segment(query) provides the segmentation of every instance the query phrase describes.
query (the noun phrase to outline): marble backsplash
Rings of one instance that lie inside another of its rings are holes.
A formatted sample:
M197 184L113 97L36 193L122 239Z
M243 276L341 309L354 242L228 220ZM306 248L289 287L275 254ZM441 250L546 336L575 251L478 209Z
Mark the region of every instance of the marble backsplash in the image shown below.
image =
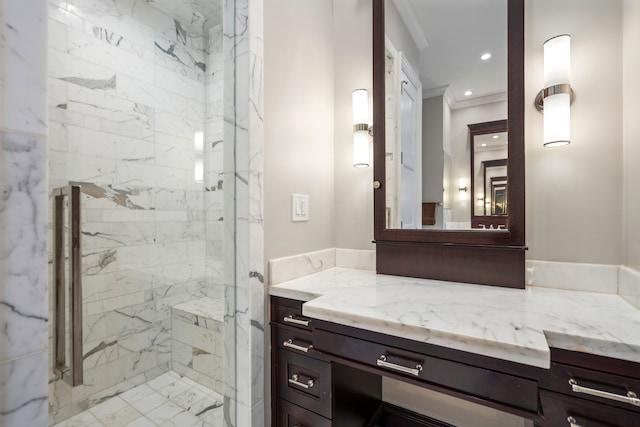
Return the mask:
M610 294L618 294L640 310L640 273L625 266L528 260L526 264L526 285L530 286ZM369 251L334 248L275 259L269 261L269 284L274 285L335 267L340 267L375 270L375 251Z
M375 270L375 251L371 250L359 250L336 248L331 248L323 250L275 259L269 261L269 285L274 285L303 276L322 271L330 268L339 267L352 268L368 270Z
M640 272L636 271L625 266L621 266L619 270L619 295L631 304L640 310Z
M618 266L612 265L577 263L528 260L526 264L527 273L526 274L527 286L533 286L582 291L615 294L618 292Z

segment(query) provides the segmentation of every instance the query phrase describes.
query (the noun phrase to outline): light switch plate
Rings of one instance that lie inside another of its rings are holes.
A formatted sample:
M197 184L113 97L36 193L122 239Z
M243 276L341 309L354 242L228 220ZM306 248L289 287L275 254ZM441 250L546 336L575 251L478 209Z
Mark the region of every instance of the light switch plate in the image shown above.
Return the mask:
M308 221L309 217L309 195L292 194L292 204L291 202L292 210L292 218L291 216L293 222Z

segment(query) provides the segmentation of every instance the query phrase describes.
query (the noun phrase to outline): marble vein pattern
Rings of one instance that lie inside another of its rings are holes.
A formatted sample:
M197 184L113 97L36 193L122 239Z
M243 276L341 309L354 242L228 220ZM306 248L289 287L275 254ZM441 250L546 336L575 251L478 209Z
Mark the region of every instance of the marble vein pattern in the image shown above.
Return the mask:
M44 426L47 419L47 325L46 220L46 162L46 141L44 137L29 134L0 131L0 189L3 195L0 201L0 235L2 239L0 250L0 425L23 425Z
M2 102L0 118L0 128L20 132L43 136L47 134L47 106L45 101L47 96L46 77L47 62L46 51L47 25L47 3L41 0L26 0L22 1L4 1L0 15L0 55L3 59L0 65L0 102Z
M307 300L303 307L303 314L310 317L402 337L534 366L546 368L550 366L549 347L555 347L640 362L640 312L618 295L534 287L520 290L379 275L371 271L336 268L271 287L270 295Z
M0 160L2 164L0 175L0 184L3 196L0 200L0 234L2 238L2 246L0 250L0 271L2 282L0 289L0 334L2 345L0 349L0 362L22 357L46 349L47 318L46 232L45 224L46 216L46 171L38 165L46 164L46 138L23 134L0 132Z
M274 285L314 273L335 267L336 265L336 248L328 249L292 256L269 260L269 269L270 285Z
M224 393L224 380L223 376L224 360L224 301L215 299L208 298L189 301L172 307L172 369L177 372L219 393Z
M59 422L172 368L172 306L203 297L224 298L223 219L222 157L224 153L222 127L223 71L221 25L214 22L222 4L218 1L129 1L71 0L62 2L49 1L48 83L49 87L49 189L76 183L83 187L82 202L84 354L85 384L72 390L54 377L49 378L51 423ZM206 173L201 180L194 174L199 160ZM200 148L194 140L201 131L204 141ZM204 357L197 357L199 367Z
M223 427L223 396L173 371L169 371L153 379L138 385L123 393L118 394L87 410L81 412L66 420L54 425L56 427L78 427L82 426L103 427L125 426L130 427L158 426L173 427Z
M223 111L225 140L233 139L235 143L234 152L226 150L224 156L225 198L235 194L235 200L225 199L225 218L234 218L235 227L225 223L225 235L230 237L224 241L234 243L225 247L225 260L235 259L236 267L232 277L227 277L226 284L235 283L236 287L231 305L227 306L225 321L225 356L233 358L234 370L225 370L226 388L231 391L229 405L225 402L225 425L252 426L259 427L264 424L263 410L264 404L264 288L262 155L263 151L262 128L263 92L262 69L262 0L224 1L223 52L225 75L234 75L234 86L225 78L225 99Z
M47 422L47 262L46 253L47 183L47 96L46 59L47 37L47 2L40 0L4 1L0 7L0 120L0 272L0 426L45 426Z

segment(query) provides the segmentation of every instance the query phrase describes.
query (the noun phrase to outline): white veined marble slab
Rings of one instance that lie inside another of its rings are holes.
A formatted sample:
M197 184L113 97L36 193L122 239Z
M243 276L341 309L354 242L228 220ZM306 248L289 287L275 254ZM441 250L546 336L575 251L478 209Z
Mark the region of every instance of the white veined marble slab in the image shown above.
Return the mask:
M307 301L303 306L303 314L313 318L511 361L546 368L550 366L550 347L555 347L640 362L640 311L618 295L532 287L522 290L380 275L372 271L335 268L270 287L270 295Z
M219 321L224 321L224 301L219 299L204 298L202 299L196 299L172 306L173 309L178 310L198 316Z

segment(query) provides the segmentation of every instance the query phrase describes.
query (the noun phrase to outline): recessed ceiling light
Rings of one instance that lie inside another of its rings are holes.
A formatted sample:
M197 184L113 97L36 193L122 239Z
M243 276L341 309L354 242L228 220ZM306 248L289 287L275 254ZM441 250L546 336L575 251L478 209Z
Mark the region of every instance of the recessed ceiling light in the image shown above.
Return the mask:
M485 53L481 56L481 60L485 60L485 61L491 58L492 55L489 53Z
M480 145L483 147L486 147L487 145L488 144L484 143Z
M464 93L465 96L469 96L472 95L472 91L468 90L465 92Z
M498 135L494 135L493 138L493 139L497 139L500 137Z

